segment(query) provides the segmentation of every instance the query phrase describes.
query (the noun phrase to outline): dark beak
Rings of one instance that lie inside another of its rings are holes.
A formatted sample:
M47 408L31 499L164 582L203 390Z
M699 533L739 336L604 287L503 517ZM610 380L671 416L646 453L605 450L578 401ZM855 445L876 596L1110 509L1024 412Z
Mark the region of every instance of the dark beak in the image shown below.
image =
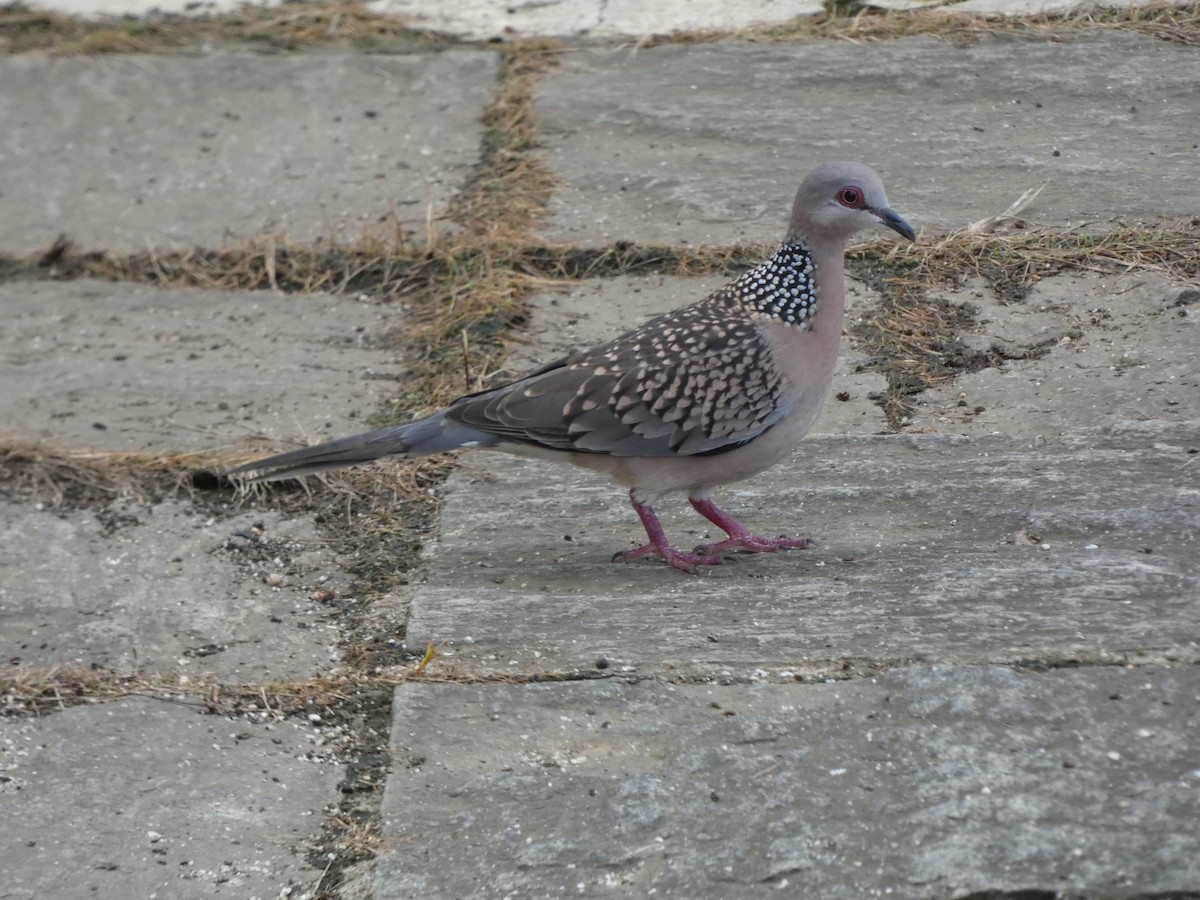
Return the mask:
M899 233L910 241L915 241L916 236L912 227L898 214L893 210L889 208L885 208L881 210L875 209L871 210L880 220L883 224Z

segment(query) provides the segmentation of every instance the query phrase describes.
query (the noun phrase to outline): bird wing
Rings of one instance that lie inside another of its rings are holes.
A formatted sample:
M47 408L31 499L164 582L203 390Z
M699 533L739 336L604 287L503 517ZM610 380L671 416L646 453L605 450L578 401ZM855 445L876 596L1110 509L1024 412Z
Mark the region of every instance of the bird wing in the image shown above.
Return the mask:
M771 349L753 318L729 316L729 298L719 292L705 302L663 315L612 341L559 360L511 384L460 399L446 411L449 419L507 439L560 450L640 457L713 454L730 450L759 436L793 410L784 400L783 379L774 364Z

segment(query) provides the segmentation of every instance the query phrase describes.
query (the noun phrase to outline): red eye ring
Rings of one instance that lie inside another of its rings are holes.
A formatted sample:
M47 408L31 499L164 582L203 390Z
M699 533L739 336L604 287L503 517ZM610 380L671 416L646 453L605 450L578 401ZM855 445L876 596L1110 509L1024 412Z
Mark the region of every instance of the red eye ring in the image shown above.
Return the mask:
M852 209L863 208L866 206L864 191L855 185L847 185L841 189L837 195L838 202L847 207Z

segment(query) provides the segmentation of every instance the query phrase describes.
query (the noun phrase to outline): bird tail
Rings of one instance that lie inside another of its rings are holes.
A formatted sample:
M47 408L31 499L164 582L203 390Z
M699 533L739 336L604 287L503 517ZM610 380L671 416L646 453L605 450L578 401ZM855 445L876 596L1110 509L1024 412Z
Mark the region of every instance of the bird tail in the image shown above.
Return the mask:
M345 437L251 462L228 471L226 475L241 475L252 481L274 481L372 461L387 456L413 457L435 454L463 447L493 447L500 442L498 437L446 419L444 411L422 419Z

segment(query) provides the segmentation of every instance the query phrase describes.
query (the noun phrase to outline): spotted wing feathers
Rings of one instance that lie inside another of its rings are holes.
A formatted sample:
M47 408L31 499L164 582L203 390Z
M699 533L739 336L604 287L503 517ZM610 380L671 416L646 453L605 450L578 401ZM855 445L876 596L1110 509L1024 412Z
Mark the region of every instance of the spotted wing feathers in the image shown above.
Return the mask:
M734 311L734 297L724 288L702 303L658 317L618 339L560 360L508 386L461 399L447 411L447 418L507 439L557 449L631 456L693 455L722 452L757 437L791 411L781 401L783 383L756 320Z

